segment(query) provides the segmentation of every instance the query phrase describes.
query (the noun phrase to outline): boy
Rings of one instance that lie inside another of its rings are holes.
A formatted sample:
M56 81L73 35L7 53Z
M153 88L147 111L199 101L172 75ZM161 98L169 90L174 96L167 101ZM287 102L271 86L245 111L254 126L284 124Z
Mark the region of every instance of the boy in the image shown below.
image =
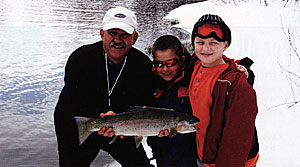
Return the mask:
M152 51L153 59L153 71L157 76L155 101L157 106L165 108L171 108L181 112L192 114L192 112L188 96L188 88L190 77L187 73L186 68L191 56L176 37L171 35L165 35L160 37L154 42ZM197 167L197 160L196 137L195 133L190 133L186 134L178 134L172 137L166 137L162 138L156 137L148 137L147 141L151 148L158 167Z
M199 162L200 165L222 167L231 166L229 167L255 166L258 159L258 143L255 125L255 119L257 114L257 110L256 94L253 88L247 82L246 76L238 71L233 60L227 58L222 54L229 46L231 42L231 32L229 28L219 16L207 14L203 16L195 23L192 34L192 43L195 50L195 54L198 59L195 63L189 88L189 97L192 108L193 114L201 120L198 126L201 130L196 132L196 139Z

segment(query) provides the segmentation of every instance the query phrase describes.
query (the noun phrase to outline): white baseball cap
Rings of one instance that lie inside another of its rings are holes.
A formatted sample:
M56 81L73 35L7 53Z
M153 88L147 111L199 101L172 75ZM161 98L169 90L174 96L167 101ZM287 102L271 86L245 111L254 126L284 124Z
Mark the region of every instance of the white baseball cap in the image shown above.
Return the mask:
M127 9L123 7L116 7L108 10L103 19L103 30L110 30L108 29L118 28L123 30L130 34L133 34L134 30L138 29L137 28L137 20L135 15L132 11Z

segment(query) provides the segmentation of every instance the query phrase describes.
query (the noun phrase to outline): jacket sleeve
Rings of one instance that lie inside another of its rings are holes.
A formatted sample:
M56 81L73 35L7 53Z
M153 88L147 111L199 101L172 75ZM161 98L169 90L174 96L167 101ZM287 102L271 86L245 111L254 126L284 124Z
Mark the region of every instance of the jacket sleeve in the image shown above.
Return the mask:
M79 148L79 142L78 135L77 126L73 117L77 115L88 116L95 116L92 114L92 110L97 110L96 108L92 109L93 108L86 109L86 107L84 112L80 111L83 110L82 106L80 103L81 99L77 84L78 80L78 74L80 73L79 62L76 57L77 51L75 51L70 56L66 65L65 72L65 77L64 79L65 85L59 97L54 113L54 122L57 139L59 158L59 163L64 165L73 163L78 164L80 159L81 155L83 155L78 148Z
M59 97L58 102L55 108L54 115L54 122L57 139L59 155L60 161L64 162L69 161L71 162L71 158L74 158L76 147L78 147L78 136L77 127L73 118L76 113L77 108L76 105L76 97L73 93L75 92L76 87L74 83L76 70L76 65L72 55L71 55L67 63L65 71L65 85Z
M254 85L255 77L255 75L253 71L249 68L247 68L247 71L249 75L247 79L248 83L252 86Z
M256 94L254 90L247 82L242 73L233 82L228 92L227 103L225 107L224 120L224 127L218 151L217 156L216 162L216 166L222 166L239 167L244 166L248 158L249 153L252 147L254 142L255 128L255 120L257 113L257 109Z

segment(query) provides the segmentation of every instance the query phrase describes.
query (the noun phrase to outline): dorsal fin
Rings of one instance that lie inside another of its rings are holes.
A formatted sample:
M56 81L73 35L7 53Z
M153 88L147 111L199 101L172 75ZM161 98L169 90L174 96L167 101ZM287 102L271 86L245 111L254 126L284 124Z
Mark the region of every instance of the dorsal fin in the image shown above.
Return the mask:
M129 110L131 112L136 111L148 109L151 110L155 110L159 111L163 110L176 111L173 109L166 108L162 108L147 106L129 106L128 112Z

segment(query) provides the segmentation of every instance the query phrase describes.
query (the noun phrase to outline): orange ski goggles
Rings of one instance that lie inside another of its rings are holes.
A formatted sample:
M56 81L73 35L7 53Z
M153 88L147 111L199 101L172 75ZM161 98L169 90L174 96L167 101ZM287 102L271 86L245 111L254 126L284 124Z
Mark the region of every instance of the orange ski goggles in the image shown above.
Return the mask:
M197 36L204 39L212 37L216 39L218 41L224 41L223 38L223 34L224 36L222 29L223 28L219 25L209 24L205 24L203 25L199 27L198 26L198 31L196 35Z

